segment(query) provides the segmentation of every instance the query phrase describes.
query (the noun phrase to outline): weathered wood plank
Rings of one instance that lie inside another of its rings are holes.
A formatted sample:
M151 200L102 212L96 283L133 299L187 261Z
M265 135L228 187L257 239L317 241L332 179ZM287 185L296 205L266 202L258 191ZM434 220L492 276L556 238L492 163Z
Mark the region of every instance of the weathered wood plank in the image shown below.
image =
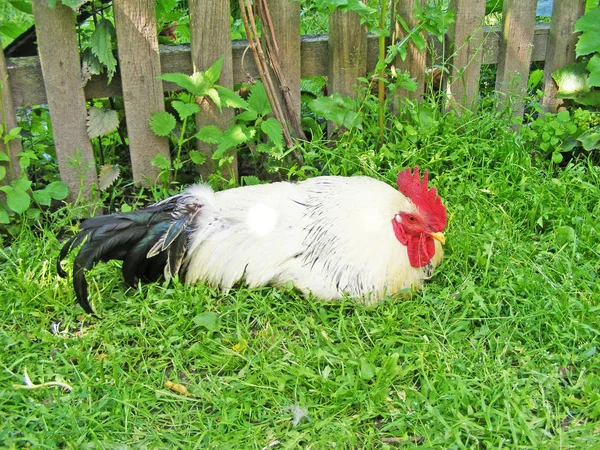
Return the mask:
M419 51L412 41L409 41L407 45L407 56L404 61L398 56L394 63L397 69L402 72L407 71L415 80L417 84L417 88L413 93L402 88L397 88L395 103L397 104L402 98L417 99L422 98L425 88L425 75L427 51ZM419 6L424 7L426 0L394 0L392 4L392 18L398 16L402 17L411 31L418 23L414 15L415 6L418 2ZM403 28L398 21L392 20L392 42L395 43L402 41L408 34ZM423 38L427 37L424 31L421 34Z
M524 110L524 101L527 91L527 85L530 69L535 23L537 0L504 0L503 7L503 34L500 49L496 82L496 90L504 94L500 99L502 104L512 108L512 114L516 117L522 117Z
M456 108L459 112L462 108L474 109L477 103L480 74L484 51L484 32L483 21L485 14L485 0L451 0L449 8L455 12L455 22L451 25L448 35L449 44L453 55L450 66L451 71L447 86L448 108Z
M47 103L39 57L22 57L20 58L7 58L7 68L9 75L9 81L15 106L27 106ZM328 35L304 35L301 39L301 77L326 76L328 68ZM192 74L192 68L190 45L169 45L160 47L161 69L162 73L178 72ZM246 54L242 65L242 56L247 45L245 40L232 41L233 65L233 79L235 84L246 82L248 76L257 77L258 73L251 55ZM105 75L93 76L85 87L85 94L87 99L122 95L120 74L118 72L109 86ZM497 64L501 33L500 27L486 27L483 54L483 64ZM550 25L546 24L538 24L535 31L532 61L544 61ZM374 70L377 60L377 38L370 34L367 38L367 71ZM434 38L430 38L430 44L436 45L436 54L441 54L441 44ZM177 87L170 83L163 83L164 91L173 90Z
M556 84L552 78L552 72L559 69L564 66L575 62L575 48L579 35L574 33L575 22L582 16L585 10L585 0L554 0L546 57L543 86L544 92L542 103L548 111L555 112L562 104L562 100L555 97L558 89Z
M224 58L219 84L228 88L233 89L233 67L231 37L229 17L230 13L230 0L189 0L190 17L191 59L193 72L206 70L216 61L220 58ZM198 129L207 125L215 125L224 130L233 123L234 110L225 107L221 113L216 106L206 98L201 105L201 110L196 116L196 122ZM207 179L216 169L212 156L217 146L197 140L197 149L206 156L206 162L198 168L202 178ZM221 168L224 177L238 179L237 157L234 153L232 162Z
M284 0L266 0L269 10L278 51L277 55L268 55L271 60L274 56L279 63L282 77L282 89L286 89L295 119L296 124L300 125L301 103L300 97L301 67L300 13L300 3L296 1ZM280 104L285 107L286 103L283 92L278 92ZM300 137L292 123L290 130L293 137ZM271 70L271 76L274 82L278 79L275 73Z
M118 55L132 168L134 182L139 185L149 186L155 182L160 170L151 164L151 160L160 154L169 160L169 146L167 138L156 136L150 128L149 121L153 113L164 111L164 103L162 82L157 78L161 73L161 69L156 27L154 0L113 0L113 7L117 39L119 50Z
M38 38L38 46L45 90L48 94L47 98L53 130L53 135L61 178L70 188L70 199L74 200L78 195L89 196L92 185L98 181L92 146L87 131L86 120L87 114L85 97L82 85L75 21L73 10L61 4L56 4L54 8L49 8L47 0L34 0L32 3Z
M0 125L7 128L3 132L6 133L17 126L15 111L11 93L3 50L0 41L0 92L3 102L0 113ZM5 167L6 173L6 177L2 180L0 180L0 184L6 184L12 180L18 178L21 172L18 155L22 150L22 145L20 139L14 139L5 144L3 139L0 139L0 152L4 152L10 159L6 162L0 162Z
M343 12L336 10L329 14L329 25L327 85L329 95L336 93L343 96L356 97L356 92L353 86L357 83L357 78L366 76L367 70L367 34L360 22L359 16L353 12ZM328 133L331 135L335 129L335 125L328 122Z

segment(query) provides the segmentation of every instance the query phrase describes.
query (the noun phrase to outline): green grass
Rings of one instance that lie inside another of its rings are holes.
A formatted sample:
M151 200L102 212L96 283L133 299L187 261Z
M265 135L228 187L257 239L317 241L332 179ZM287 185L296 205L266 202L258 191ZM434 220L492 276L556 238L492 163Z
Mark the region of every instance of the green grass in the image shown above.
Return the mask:
M367 135L344 138L337 149L316 148L324 170L371 173L389 179L400 166L416 164L428 169L449 210L445 261L424 291L407 300L391 299L369 309L350 300L334 303L302 299L292 292L239 288L225 295L205 286L184 286L177 282L125 289L115 263L100 265L91 272L90 293L102 320L85 316L75 302L70 282L57 277L54 265L70 212L62 211L43 228L26 226L11 244L0 251L0 389L0 442L8 448L263 448L278 440L280 448L503 448L600 448L600 279L600 168L583 160L563 168L532 162L531 149L502 119L486 113L471 118L427 117L417 141L406 141L399 132L387 141L389 153L379 158ZM58 380L71 384L73 392L50 386L34 390L14 389L13 384L22 384L25 369L34 384ZM180 395L164 387L165 380L185 384L191 396Z

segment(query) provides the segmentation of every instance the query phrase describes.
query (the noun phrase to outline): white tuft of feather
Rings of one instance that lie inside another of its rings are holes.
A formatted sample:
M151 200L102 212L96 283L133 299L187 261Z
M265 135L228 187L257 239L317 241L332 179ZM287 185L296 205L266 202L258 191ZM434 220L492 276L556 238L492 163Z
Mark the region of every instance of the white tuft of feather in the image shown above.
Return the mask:
M195 197L199 203L205 206L212 206L214 203L214 192L212 188L208 185L204 184L196 184L186 188L183 193L190 196Z

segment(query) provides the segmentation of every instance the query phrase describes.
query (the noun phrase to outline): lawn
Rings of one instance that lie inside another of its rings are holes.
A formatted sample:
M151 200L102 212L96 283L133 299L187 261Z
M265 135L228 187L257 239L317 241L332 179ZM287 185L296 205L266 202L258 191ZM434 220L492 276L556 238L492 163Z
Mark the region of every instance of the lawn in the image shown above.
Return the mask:
M57 277L55 263L62 240L72 234L77 215L73 208L63 208L40 224L22 224L16 237L0 250L0 366L0 442L7 448L416 448L600 448L600 282L598 278L600 255L600 168L583 156L561 166L533 157L534 147L511 129L509 121L486 112L462 118L441 115L422 128L419 143L389 138L383 156L358 135L341 141L335 149L315 144L305 151L324 154L319 170L364 173L391 181L399 168L416 164L428 170L449 211L445 260L425 289L408 299L392 298L368 308L349 299L331 304L271 288L255 289L239 288L225 294L204 285L185 286L176 281L125 289L116 263L100 265L89 273L91 297L101 320L86 315L76 304L70 281ZM61 381L73 390L50 384L36 389L22 389L26 372L33 384ZM165 381L186 386L187 394L170 389Z

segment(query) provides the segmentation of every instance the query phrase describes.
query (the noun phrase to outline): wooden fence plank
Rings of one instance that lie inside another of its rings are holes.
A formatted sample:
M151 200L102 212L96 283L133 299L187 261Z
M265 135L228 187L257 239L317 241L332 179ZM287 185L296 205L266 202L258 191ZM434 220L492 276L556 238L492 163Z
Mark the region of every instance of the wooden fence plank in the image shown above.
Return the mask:
M548 111L555 112L562 103L562 100L555 97L557 90L556 84L552 78L551 73L568 64L575 62L575 48L579 34L574 34L574 27L575 23L583 14L585 10L585 0L554 0L545 64L544 69L544 92L542 103Z
M496 81L496 90L504 94L501 98L501 103L511 108L513 116L522 117L524 110L524 101L527 91L527 86L531 62L537 0L504 0L503 9L503 37L501 42Z
M191 43L191 58L194 72L206 70L216 61L220 58L224 58L219 84L228 88L233 89L233 68L230 23L230 0L189 0ZM196 122L198 129L207 125L215 125L224 130L233 123L234 110L230 108L224 108L221 112L206 98L201 105L202 110L196 115ZM206 180L208 176L215 172L215 162L211 159L217 145L197 141L197 149L206 156L206 163L199 167L199 174ZM238 178L237 158L234 153L234 161L221 169L225 178Z
M10 86L15 106L27 106L47 103L39 57L22 57L20 58L7 58L7 65ZM328 72L328 35L303 35L301 39L301 77L325 76ZM160 46L161 69L162 73L178 72L192 74L190 46L186 44ZM256 77L258 74L252 57L245 56L242 66L242 57L247 45L245 40L232 41L233 65L233 83L241 83L247 81L247 75ZM105 75L93 76L85 87L86 99L122 96L121 76L117 73L109 85ZM484 37L483 64L497 64L501 32L499 27L486 27ZM545 61L549 29L549 24L536 24L532 61ZM377 37L370 34L367 38L367 71L374 70L377 60ZM434 45L436 54L442 54L441 44L434 38L429 38L429 45ZM177 90L176 86L171 83L163 83L163 90Z
M367 64L367 38L365 29L360 23L359 16L353 12L343 12L336 10L329 14L328 64L328 81L327 86L329 95L336 93L342 96L355 97L356 93L353 87L357 82L357 78L366 76ZM328 123L328 133L331 134L335 128L333 124Z
M298 125L300 123L301 107L300 91L301 71L301 51L300 28L300 4L298 1L282 0L268 0L267 2L273 26L276 41L278 48L278 60L281 68L281 72L287 89L290 95L293 111L296 116ZM286 103L283 97L283 92L278 93L280 105L285 105ZM290 129L294 137L299 137L294 131L293 125ZM272 71L272 78L276 83L277 78Z
M75 199L80 191L82 196L88 196L91 192L91 186L97 182L97 175L92 146L88 135L86 122L87 112L81 76L79 54L73 9L58 3L51 9L46 0L33 0L33 10L38 40L38 49L52 125L56 151L61 178L69 187L71 200ZM73 165L73 161L77 161L77 165Z
M411 92L401 88L396 89L396 98L394 102L397 104L402 98L419 99L423 97L425 86L425 76L427 51L419 51L411 40L407 46L407 56L404 61L398 56L394 63L397 69L402 72L407 71L410 73L411 77L415 78L417 85L416 91ZM397 15L404 19L410 31L418 24L414 14L415 5L418 3L421 7L425 6L426 0L394 0L392 4L392 42L398 42L405 38L407 33L396 19ZM426 36L424 31L421 34L425 40Z
M3 102L0 106L0 125L5 128L3 133L7 133L12 129L16 127L17 123L14 106L11 93L3 50L0 41L0 93ZM20 174L20 167L18 155L22 150L22 145L20 139L14 139L5 144L3 139L0 139L0 152L4 152L9 158L9 161L0 163L6 168L6 177L2 180L0 180L0 184L6 184L12 180L18 178Z
M455 22L451 25L448 35L448 39L453 56L451 60L451 69L447 87L448 107L455 108L459 111L463 108L474 109L477 103L480 74L483 57L484 34L483 22L486 4L485 0L451 0L449 8L455 12Z
M167 138L156 136L150 128L149 121L153 113L164 111L164 103L162 82L157 78L160 74L160 60L158 48L154 0L113 0L113 7L117 39L119 49L118 54L131 159L134 183L149 186L155 182L160 170L151 164L151 160L160 154L169 160L169 146Z

